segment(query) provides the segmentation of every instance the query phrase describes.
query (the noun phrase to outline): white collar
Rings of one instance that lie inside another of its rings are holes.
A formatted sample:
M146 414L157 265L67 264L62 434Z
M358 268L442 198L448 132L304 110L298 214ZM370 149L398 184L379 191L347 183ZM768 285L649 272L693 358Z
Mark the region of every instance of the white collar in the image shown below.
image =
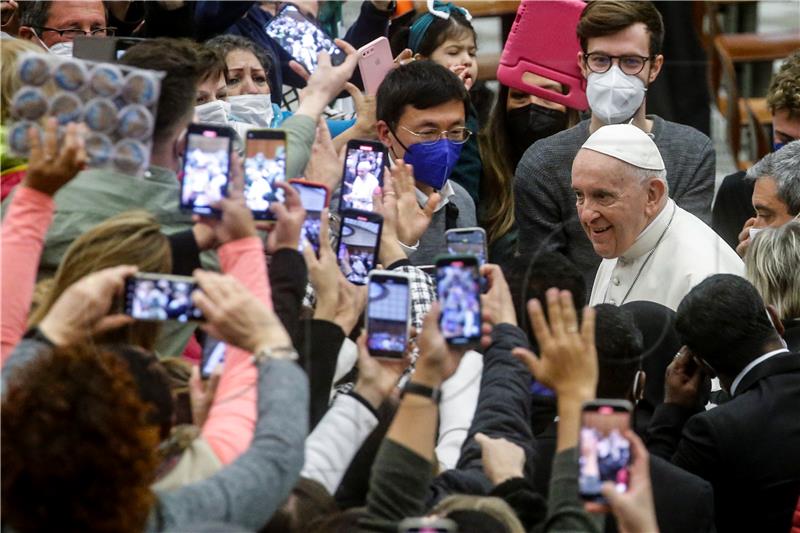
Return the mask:
M730 395L733 396L738 386L744 377L755 367L765 361L777 355L790 352L787 348L781 348L764 354L749 363L735 378L731 386Z
M652 250L657 244L668 227L674 212L677 207L672 199L668 198L667 202L660 212L651 222L639 235L629 249L619 256L623 264L632 262Z
M434 212L438 212L449 203L451 197L455 195L455 192L448 179L440 191L438 191L441 196L441 199ZM418 188L415 186L415 192L417 200L420 206L424 207L427 202L429 197Z

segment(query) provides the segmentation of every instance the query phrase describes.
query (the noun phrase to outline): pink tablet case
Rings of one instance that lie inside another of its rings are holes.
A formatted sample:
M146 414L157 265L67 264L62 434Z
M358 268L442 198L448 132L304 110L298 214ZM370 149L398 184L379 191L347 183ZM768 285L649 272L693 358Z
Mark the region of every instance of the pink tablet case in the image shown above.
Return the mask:
M578 110L584 110L588 108L585 92L586 84L576 60L580 47L576 32L580 15L586 4L583 0L521 0L516 17L502 53L496 79L505 85ZM525 83L522 77L527 71L558 82L567 87L567 94L558 93Z

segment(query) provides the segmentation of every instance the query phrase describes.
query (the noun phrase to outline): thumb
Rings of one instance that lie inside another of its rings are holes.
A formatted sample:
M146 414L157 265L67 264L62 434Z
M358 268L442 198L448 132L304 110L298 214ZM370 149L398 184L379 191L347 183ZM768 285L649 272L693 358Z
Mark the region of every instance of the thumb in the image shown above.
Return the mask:
M607 481L602 484L601 493L611 507L616 507L620 500L620 493L618 493L613 483L609 481Z
M538 357L531 351L524 348L518 347L512 350L512 354L525 365L534 376L538 375L542 364Z
M193 365L192 368L190 377L188 383L188 387L191 395L197 397L201 395L205 392L201 378L200 369L199 365Z
M438 193L432 193L429 197L423 209L424 215L431 220L441 200L441 195Z
M270 209L273 213L278 221L282 220L288 215L288 211L283 203L275 202L270 204Z
M479 432L475 434L474 439L480 446L482 450L488 445L490 444L491 440L489 437L484 434Z
M103 317L98 321L93 330L93 334L97 334L102 333L122 327L132 323L135 321L133 317L122 314L116 314Z

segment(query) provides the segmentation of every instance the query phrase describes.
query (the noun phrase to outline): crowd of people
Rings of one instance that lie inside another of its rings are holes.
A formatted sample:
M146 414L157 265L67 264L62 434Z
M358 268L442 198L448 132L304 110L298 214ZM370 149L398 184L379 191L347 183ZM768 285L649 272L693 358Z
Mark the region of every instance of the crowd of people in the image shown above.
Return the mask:
M84 124L48 117L28 130L27 155L2 151L0 526L3 531L452 532L800 532L800 50L780 61L765 96L772 121L773 150L746 170L727 176L715 192L716 156L712 139L680 118L652 115L659 92L650 89L669 63L662 3L619 0L589 0L574 27L589 108L581 111L501 83L492 107L478 78L477 36L467 2L366 0L341 40L339 2L133 1L129 2L2 0L2 140L20 119L11 98L27 82L18 75L19 60L32 54L73 56L75 38L129 37L115 54L119 65L161 73L148 170L142 176L93 165ZM248 131L266 127L284 132L281 176L310 184L306 192L280 180L263 180L271 189L248 188L268 204L275 221L257 222L245 200L247 177L274 174L262 161L242 162ZM367 275L378 268L403 274L408 281L408 314L369 338ZM481 227L488 255L477 271L434 265L448 252L446 231ZM362 93L358 48L386 36L396 59L375 95ZM192 123L231 128L231 150L193 146L186 132ZM347 218L320 193L307 213L302 196L312 189L373 212L367 222ZM388 160L347 158L345 146L354 139L383 144ZM562 94L567 86L535 75L526 82ZM354 116L342 116L331 105L344 97L353 102ZM373 357L369 350L405 352L402 357ZM190 212L187 203L214 209L208 216ZM610 426L603 408L623 415ZM295 31L305 23L315 34Z

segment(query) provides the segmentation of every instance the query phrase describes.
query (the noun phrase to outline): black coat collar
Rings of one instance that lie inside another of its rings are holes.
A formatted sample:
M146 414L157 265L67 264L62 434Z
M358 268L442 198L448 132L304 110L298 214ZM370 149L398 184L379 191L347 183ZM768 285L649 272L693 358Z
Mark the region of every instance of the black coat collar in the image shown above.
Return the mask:
M760 380L773 375L800 371L800 353L794 353L790 352L777 355L765 361L751 369L741 380L736 389L735 396L738 396L756 384Z

